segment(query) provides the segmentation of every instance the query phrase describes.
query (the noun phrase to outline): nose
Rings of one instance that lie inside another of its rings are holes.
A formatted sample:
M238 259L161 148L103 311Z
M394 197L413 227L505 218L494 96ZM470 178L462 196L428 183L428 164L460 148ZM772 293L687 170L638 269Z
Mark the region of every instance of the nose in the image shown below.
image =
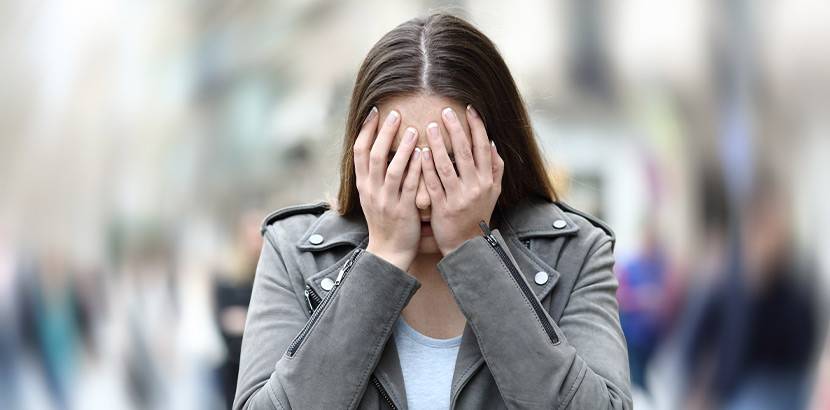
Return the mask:
M418 186L415 199L416 205L418 209L424 210L430 207L431 203L430 197L427 190L423 176L421 176Z

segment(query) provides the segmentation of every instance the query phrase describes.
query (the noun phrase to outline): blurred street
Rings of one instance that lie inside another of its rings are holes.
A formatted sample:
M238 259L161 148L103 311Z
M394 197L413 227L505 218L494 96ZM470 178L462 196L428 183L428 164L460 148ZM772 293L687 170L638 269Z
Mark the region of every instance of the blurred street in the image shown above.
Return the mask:
M0 396L5 409L228 409L232 400L247 306L262 241L258 228L263 217L277 208L334 198L339 183L338 164L349 100L358 66L374 43L396 25L432 10L447 10L472 22L498 45L525 99L551 175L565 202L605 220L617 232L616 267L621 322L628 342L635 409L830 409L830 251L830 47L830 2L818 0L650 0L452 1L450 6L431 0L400 2L341 0L215 1L0 0Z

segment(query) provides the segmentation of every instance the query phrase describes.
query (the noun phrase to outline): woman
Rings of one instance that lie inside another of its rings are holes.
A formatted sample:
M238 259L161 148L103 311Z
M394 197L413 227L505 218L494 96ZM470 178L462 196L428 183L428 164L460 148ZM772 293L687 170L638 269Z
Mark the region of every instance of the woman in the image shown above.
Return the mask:
M490 40L466 22L444 13L407 21L384 36L369 53L358 73L346 129L337 210L323 204L290 208L275 212L264 221L262 231L266 239L259 263L243 343L235 409L448 409L631 408L626 345L619 323L612 253L614 235L605 225L558 202L545 173L524 105L505 63Z

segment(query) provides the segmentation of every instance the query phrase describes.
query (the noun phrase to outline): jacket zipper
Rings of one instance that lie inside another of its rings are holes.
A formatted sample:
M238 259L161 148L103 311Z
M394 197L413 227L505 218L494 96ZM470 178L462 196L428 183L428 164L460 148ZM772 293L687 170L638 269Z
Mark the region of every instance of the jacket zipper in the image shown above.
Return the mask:
M377 378L373 375L371 376L371 380L378 390L380 394L385 400L388 403L392 410L397 410L397 408L390 398L389 397L385 390L382 386Z
M339 273L332 289L322 300L314 311L306 324L301 331L288 348L286 354L289 358L293 356L322 313L324 307L333 297L342 280L344 280L350 271L355 261L361 253L362 249L357 249L349 259ZM319 300L319 297L315 293L314 297ZM307 297L311 296L307 292Z
M310 316L313 312L322 301L322 297L321 299L316 292L312 289L310 285L306 285L305 289L304 294L306 298L309 309L308 310Z
M325 300L319 297L319 296L308 284L306 286L304 294L308 303L309 309L309 313L313 314ZM387 393L374 374L371 377L371 381L378 390L382 398L388 403L392 410L397 410L396 406ZM350 268L357 256L354 256L348 260L343 269ZM344 278L346 273L344 273L341 269ZM339 274L338 276L339 280L342 280ZM335 290L333 288L329 295ZM340 284L337 281L336 284Z
M483 219L479 223L487 241L494 249L510 273L512 277L532 307L542 325L543 329L553 344L559 344L559 339L550 322L545 315L539 303L535 301L535 297L527 284L523 279L517 268L513 265L505 251L487 226Z

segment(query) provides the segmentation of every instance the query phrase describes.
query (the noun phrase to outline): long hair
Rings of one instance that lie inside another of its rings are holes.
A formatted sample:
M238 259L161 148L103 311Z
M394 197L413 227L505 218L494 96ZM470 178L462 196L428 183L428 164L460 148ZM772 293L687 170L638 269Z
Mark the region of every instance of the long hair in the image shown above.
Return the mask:
M344 215L361 210L356 186L353 147L363 121L372 107L393 96L422 93L446 97L464 104L472 104L483 119L488 137L493 140L505 164L501 192L497 205L502 209L508 209L526 197L535 196L551 201L559 198L546 173L525 106L507 66L492 41L469 23L457 17L444 13L436 13L408 21L396 27L381 38L368 53L359 70L351 99L342 153L337 211Z

